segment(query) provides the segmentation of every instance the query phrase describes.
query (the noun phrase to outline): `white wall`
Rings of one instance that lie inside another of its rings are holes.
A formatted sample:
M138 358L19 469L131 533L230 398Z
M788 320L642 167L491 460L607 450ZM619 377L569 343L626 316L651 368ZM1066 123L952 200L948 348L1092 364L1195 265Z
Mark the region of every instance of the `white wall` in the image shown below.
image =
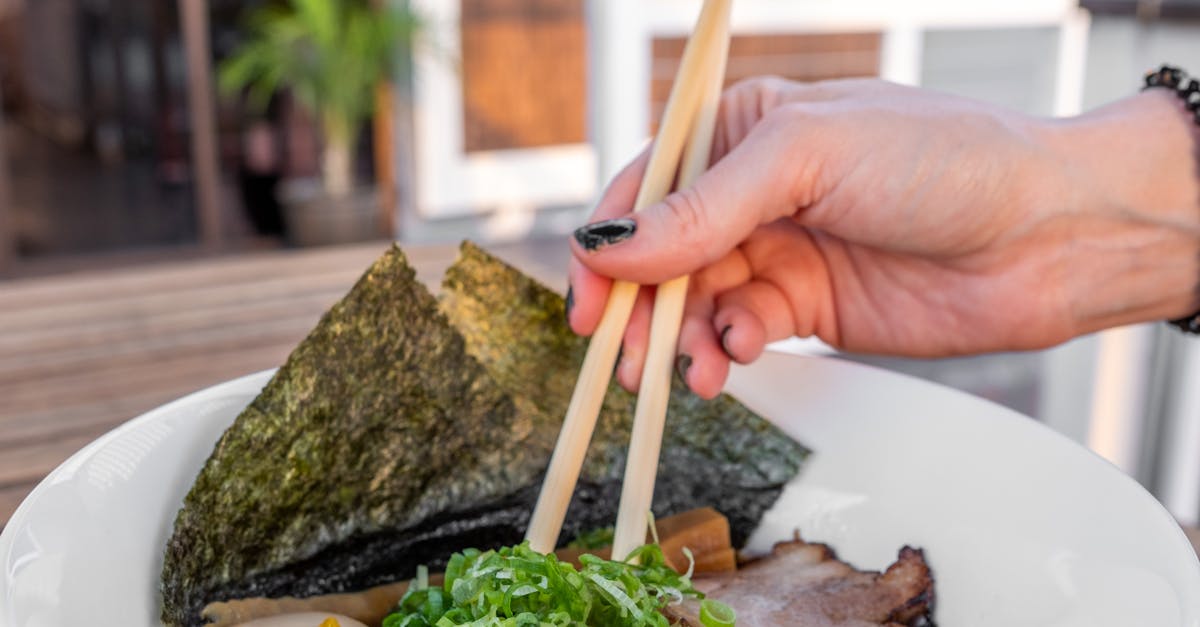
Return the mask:
M996 29L939 29L927 31L925 35L921 84L926 87L952 92L1035 114L1050 115L1054 112L1057 71L1056 56L1060 28L1044 26L1035 27Z
M1135 447L1148 458L1141 461L1138 478L1148 485L1178 519L1191 525L1200 522L1200 356L1200 341L1170 332L1158 343L1153 340L1164 332L1158 324L1132 327L1110 332L1128 346L1108 368L1122 371L1122 377L1141 386L1140 402L1141 430L1123 443L1123 447ZM1143 74L1165 62L1200 74L1200 23L1178 23L1140 22L1132 18L1098 17L1093 20L1089 44L1089 55L1084 91L1084 105L1090 108L1134 94L1140 89ZM1153 360L1166 364L1153 379L1144 367L1128 364L1144 364ZM1121 401L1105 399L1098 389L1097 404L1107 404ZM1138 440L1143 434L1152 437L1147 443ZM1155 349L1166 354L1153 355ZM1094 431L1093 438L1102 434Z
M1200 73L1200 23L1140 23L1133 18L1095 17L1092 23L1089 46L1089 54L1084 93L1084 106L1093 107L1128 95L1140 89L1143 74L1165 62L1188 68L1193 74Z

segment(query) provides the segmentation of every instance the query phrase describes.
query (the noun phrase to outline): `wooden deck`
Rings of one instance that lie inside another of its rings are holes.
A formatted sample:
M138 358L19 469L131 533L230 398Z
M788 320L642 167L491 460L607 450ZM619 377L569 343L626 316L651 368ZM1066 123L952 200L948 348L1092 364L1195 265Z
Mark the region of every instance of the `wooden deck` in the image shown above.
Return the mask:
M51 470L90 441L123 422L175 398L225 380L278 365L319 319L389 244L380 242L339 248L271 252L0 282L0 528L31 489ZM497 247L496 253L559 289L564 283L567 249L563 241ZM456 255L456 246L424 246L405 249L422 280L434 285Z

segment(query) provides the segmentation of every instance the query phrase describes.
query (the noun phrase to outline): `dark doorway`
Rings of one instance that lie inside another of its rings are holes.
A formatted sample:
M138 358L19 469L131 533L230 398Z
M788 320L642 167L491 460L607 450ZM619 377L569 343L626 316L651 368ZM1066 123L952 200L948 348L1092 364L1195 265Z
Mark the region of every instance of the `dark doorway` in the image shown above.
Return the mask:
M0 76L5 102L4 131L10 183L8 212L18 257L28 259L194 243L196 235L187 147L186 86L175 3L150 0L121 1L43 0L22 3L0 19Z

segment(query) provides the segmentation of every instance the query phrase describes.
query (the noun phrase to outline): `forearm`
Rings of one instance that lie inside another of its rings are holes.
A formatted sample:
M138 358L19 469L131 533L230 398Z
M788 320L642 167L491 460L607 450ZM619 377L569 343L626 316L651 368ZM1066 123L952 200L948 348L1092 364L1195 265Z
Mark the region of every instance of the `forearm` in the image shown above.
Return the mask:
M1060 199L1061 205L1049 208L1048 227L1057 232L1062 249L1056 258L1066 306L1079 333L1135 322L1183 317L1200 309L1200 137L1200 130L1180 100L1166 89L1154 89L1081 116L1048 124L1043 136L1062 174L1050 183L1061 187L1048 197Z

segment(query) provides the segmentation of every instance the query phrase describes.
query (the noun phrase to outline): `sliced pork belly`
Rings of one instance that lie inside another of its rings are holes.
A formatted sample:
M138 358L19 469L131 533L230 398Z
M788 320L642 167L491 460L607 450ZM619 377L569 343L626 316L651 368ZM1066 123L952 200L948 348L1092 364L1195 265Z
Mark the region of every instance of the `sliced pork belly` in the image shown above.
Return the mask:
M934 598L933 577L921 550L905 547L900 550L897 561L882 573L857 570L839 559L827 545L806 543L798 540L777 545L770 556L755 561L735 572L711 578L697 579L695 583L708 597L724 602L736 610L738 627L865 627L881 625L887 627L933 627L932 612ZM699 627L699 601L689 601L682 605L668 608L667 616L681 625Z

